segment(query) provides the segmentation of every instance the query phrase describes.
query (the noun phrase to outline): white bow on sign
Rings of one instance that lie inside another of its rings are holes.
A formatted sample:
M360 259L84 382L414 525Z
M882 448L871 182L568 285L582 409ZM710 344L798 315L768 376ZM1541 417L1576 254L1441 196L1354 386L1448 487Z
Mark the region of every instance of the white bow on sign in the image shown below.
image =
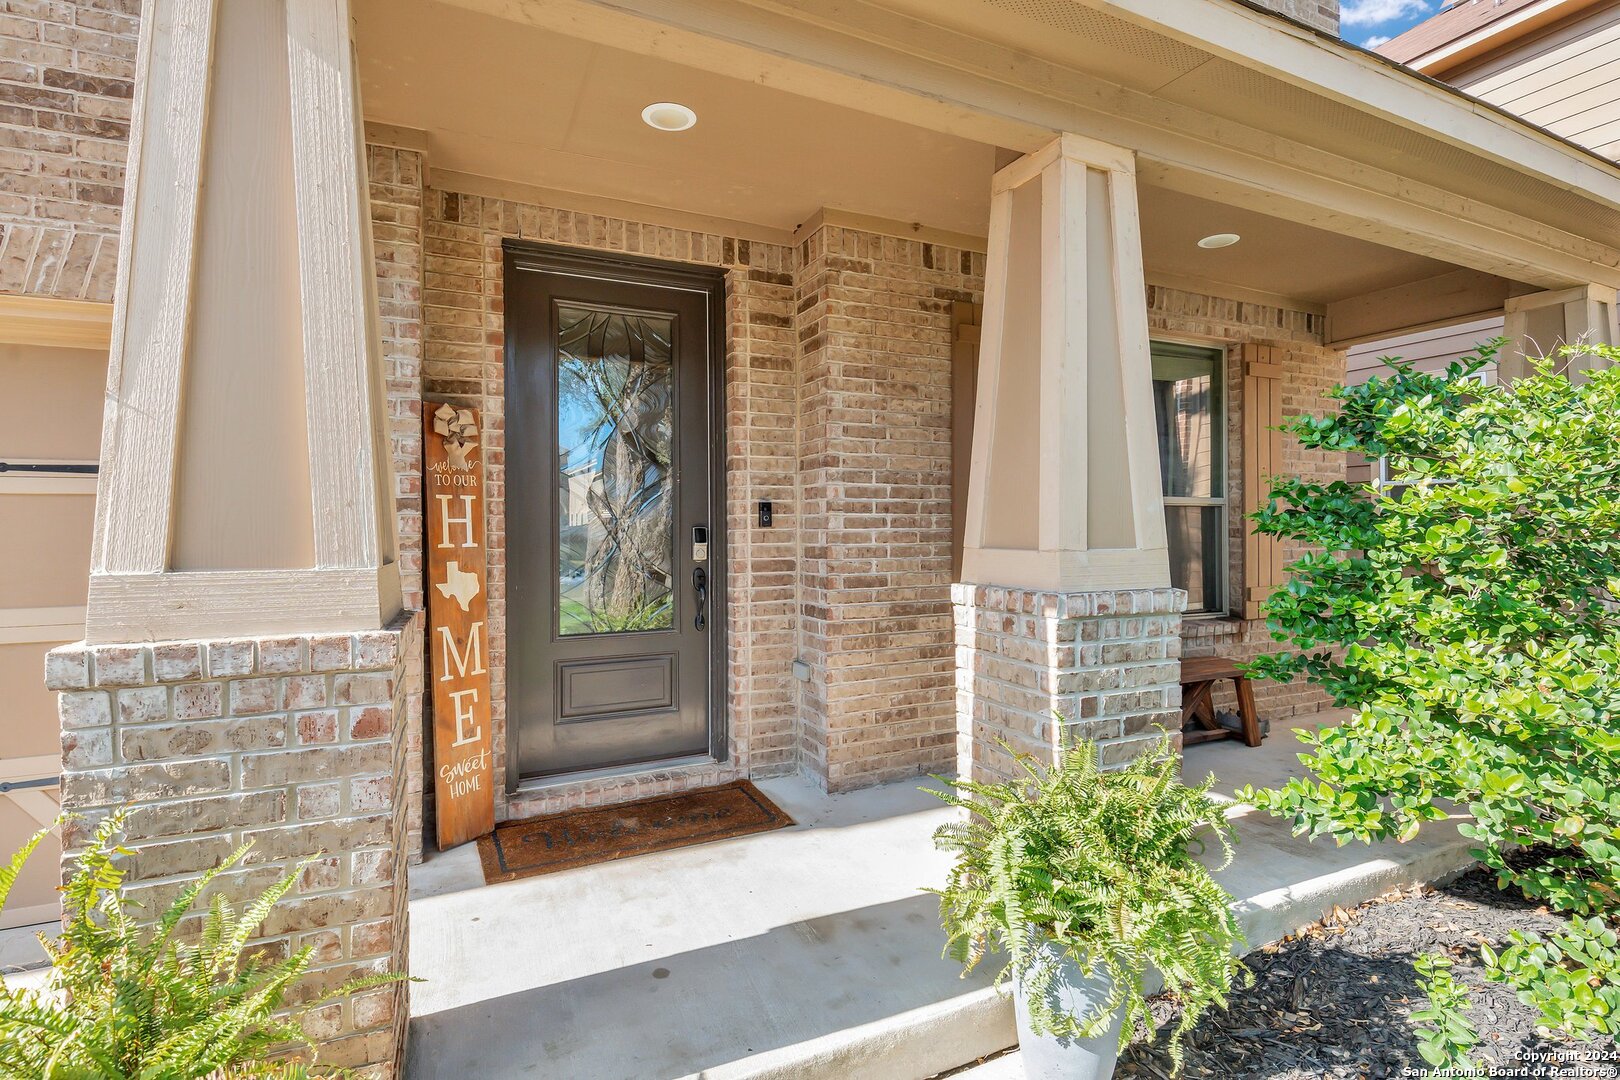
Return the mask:
M463 471L472 468L467 455L479 445L473 440L478 434L478 428L471 411L466 409L458 409L445 402L433 413L434 431L445 438L449 464L452 469Z

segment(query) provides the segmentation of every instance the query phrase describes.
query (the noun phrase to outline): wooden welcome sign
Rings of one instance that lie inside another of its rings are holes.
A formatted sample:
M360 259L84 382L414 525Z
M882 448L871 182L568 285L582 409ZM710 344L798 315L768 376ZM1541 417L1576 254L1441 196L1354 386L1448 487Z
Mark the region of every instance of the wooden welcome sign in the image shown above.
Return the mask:
M491 832L494 826L494 789L487 628L484 475L477 410L429 403L425 420L424 498L429 607L428 650L432 684L437 843L442 850Z

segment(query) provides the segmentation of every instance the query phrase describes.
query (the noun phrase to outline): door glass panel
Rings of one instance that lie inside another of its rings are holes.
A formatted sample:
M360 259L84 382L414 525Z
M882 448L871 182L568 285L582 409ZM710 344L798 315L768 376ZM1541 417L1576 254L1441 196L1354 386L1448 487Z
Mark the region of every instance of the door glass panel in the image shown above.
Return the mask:
M672 361L673 317L562 304L558 308L558 476L558 631L562 636L669 629L673 625L674 497L671 464L674 400Z

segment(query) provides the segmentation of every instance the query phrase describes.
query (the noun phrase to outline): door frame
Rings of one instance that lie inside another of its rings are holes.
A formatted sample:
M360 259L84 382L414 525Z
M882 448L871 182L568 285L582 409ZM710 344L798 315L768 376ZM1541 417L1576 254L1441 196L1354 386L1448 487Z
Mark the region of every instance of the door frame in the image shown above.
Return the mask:
M726 458L727 454L725 297L727 272L724 268L667 261L648 257L503 238L503 296L516 273L538 272L699 293L705 296L709 429L708 445L710 618L708 624L708 713L709 755L717 762L726 762L729 752L729 714L727 690L729 628ZM506 788L513 795L527 782L518 774L520 724L508 706L506 713ZM513 340L503 324L503 414L508 447L513 429L525 421L505 406L504 395L517 363ZM688 759L672 758L534 779L534 783L550 785L573 777L633 773ZM515 650L508 639L506 651L508 665ZM510 501L503 498L503 515L509 514ZM506 573L509 584L511 565L507 553ZM503 537L511 535L503 516ZM503 473L503 484L510 485L511 477Z

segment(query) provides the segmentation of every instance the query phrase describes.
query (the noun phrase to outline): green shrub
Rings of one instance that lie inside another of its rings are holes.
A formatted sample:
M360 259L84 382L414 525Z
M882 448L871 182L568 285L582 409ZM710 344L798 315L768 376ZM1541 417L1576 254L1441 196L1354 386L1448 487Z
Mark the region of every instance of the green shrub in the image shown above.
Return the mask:
M1473 1069L1478 1067L1468 1056L1468 1051L1480 1041L1479 1034L1466 1015L1468 992L1452 975L1453 960L1440 954L1426 954L1416 958L1414 965L1419 988L1427 995L1428 1007L1413 1013L1412 1020L1417 1023L1418 1051L1425 1061L1438 1068L1447 1066Z
M1521 1001L1538 1009L1542 1026L1578 1037L1620 1035L1620 939L1613 928L1598 917L1570 919L1565 929L1548 937L1515 931L1510 934L1510 945L1499 954L1488 946L1481 948L1489 979L1512 986Z
M1495 343L1440 374L1425 374L1393 360L1391 375L1337 391L1341 409L1335 416L1293 419L1287 426L1307 448L1386 458L1391 484L1383 488L1278 478L1255 527L1320 549L1290 566L1290 581L1266 603L1273 634L1294 649L1253 663L1252 672L1281 680L1306 675L1354 713L1341 724L1307 736L1303 762L1311 774L1275 791L1244 791L1240 797L1294 820L1299 831L1340 840L1412 839L1424 824L1465 808L1464 834L1478 841L1475 853L1508 886L1563 911L1613 917L1620 897L1620 551L1620 368L1601 369L1577 384L1543 360L1532 377L1489 386L1472 378L1501 344ZM1573 968L1526 944L1487 962L1487 973L1534 999ZM1607 997L1574 1003L1586 1019L1557 1023L1569 1031L1600 1032L1597 1007L1607 1016ZM1582 345L1561 353L1587 352L1620 362L1620 349ZM1570 923L1571 941L1586 931Z
M1138 1033L1150 1037L1155 1026L1142 992L1143 975L1155 968L1184 1008L1169 1047L1179 1067L1181 1037L1211 1005L1223 1006L1234 975L1243 969L1232 953L1241 938L1227 894L1195 856L1211 837L1231 860L1230 828L1221 806L1208 796L1213 776L1196 788L1182 784L1177 758L1141 758L1120 771L1098 771L1095 746L1084 741L1070 749L1057 766L1045 771L1025 754L1017 758L1024 775L1012 783L988 784L946 779L955 791L934 794L967 812L965 820L941 826L934 835L939 847L956 853L956 861L939 896L948 954L970 971L994 949L1008 954L995 982L1002 989L1012 977L1024 981L1035 1030L1063 1036L1095 1037L1107 1028L1116 1010L1125 1009L1122 1045ZM1059 967L1040 946L1048 940L1083 969L1110 977L1114 996L1088 1017L1055 1014L1045 997Z
M1288 425L1307 447L1386 456L1396 486L1375 493L1362 486L1280 479L1256 520L1259 532L1301 540L1323 550L1293 563L1290 580L1266 605L1272 629L1297 649L1257 661L1253 670L1276 679L1305 674L1356 714L1308 739L1310 779L1295 780L1278 792L1244 793L1315 834L1364 839L1412 838L1424 822L1447 817L1446 802L1467 808L1472 821L1463 828L1501 880L1562 909L1591 912L1611 907L1620 885L1620 615L1613 602L1620 584L1620 369L1601 370L1579 386L1549 370L1508 385L1483 385L1466 378L1490 357L1489 349L1437 376L1397 367L1393 375L1340 391L1341 413ZM1527 847L1551 853L1528 864L1507 855ZM1620 351L1593 348L1612 360Z
M123 818L114 814L99 826L63 892L65 930L57 937L39 936L53 967L42 991L13 990L0 979L0 1077L33 1080L176 1080L339 1075L275 1059L279 1052L304 1048L313 1061L315 1046L297 1022L314 1005L283 1015L284 998L310 965L310 947L276 962L247 948L275 904L290 890L303 867L297 867L239 913L224 896L215 895L193 941L180 933L186 917L205 889L246 855L248 845L189 885L152 926L131 916L118 859L130 853L117 844ZM44 835L36 834L0 873L0 910L23 864ZM315 1004L398 981L398 975L376 975L352 981Z

